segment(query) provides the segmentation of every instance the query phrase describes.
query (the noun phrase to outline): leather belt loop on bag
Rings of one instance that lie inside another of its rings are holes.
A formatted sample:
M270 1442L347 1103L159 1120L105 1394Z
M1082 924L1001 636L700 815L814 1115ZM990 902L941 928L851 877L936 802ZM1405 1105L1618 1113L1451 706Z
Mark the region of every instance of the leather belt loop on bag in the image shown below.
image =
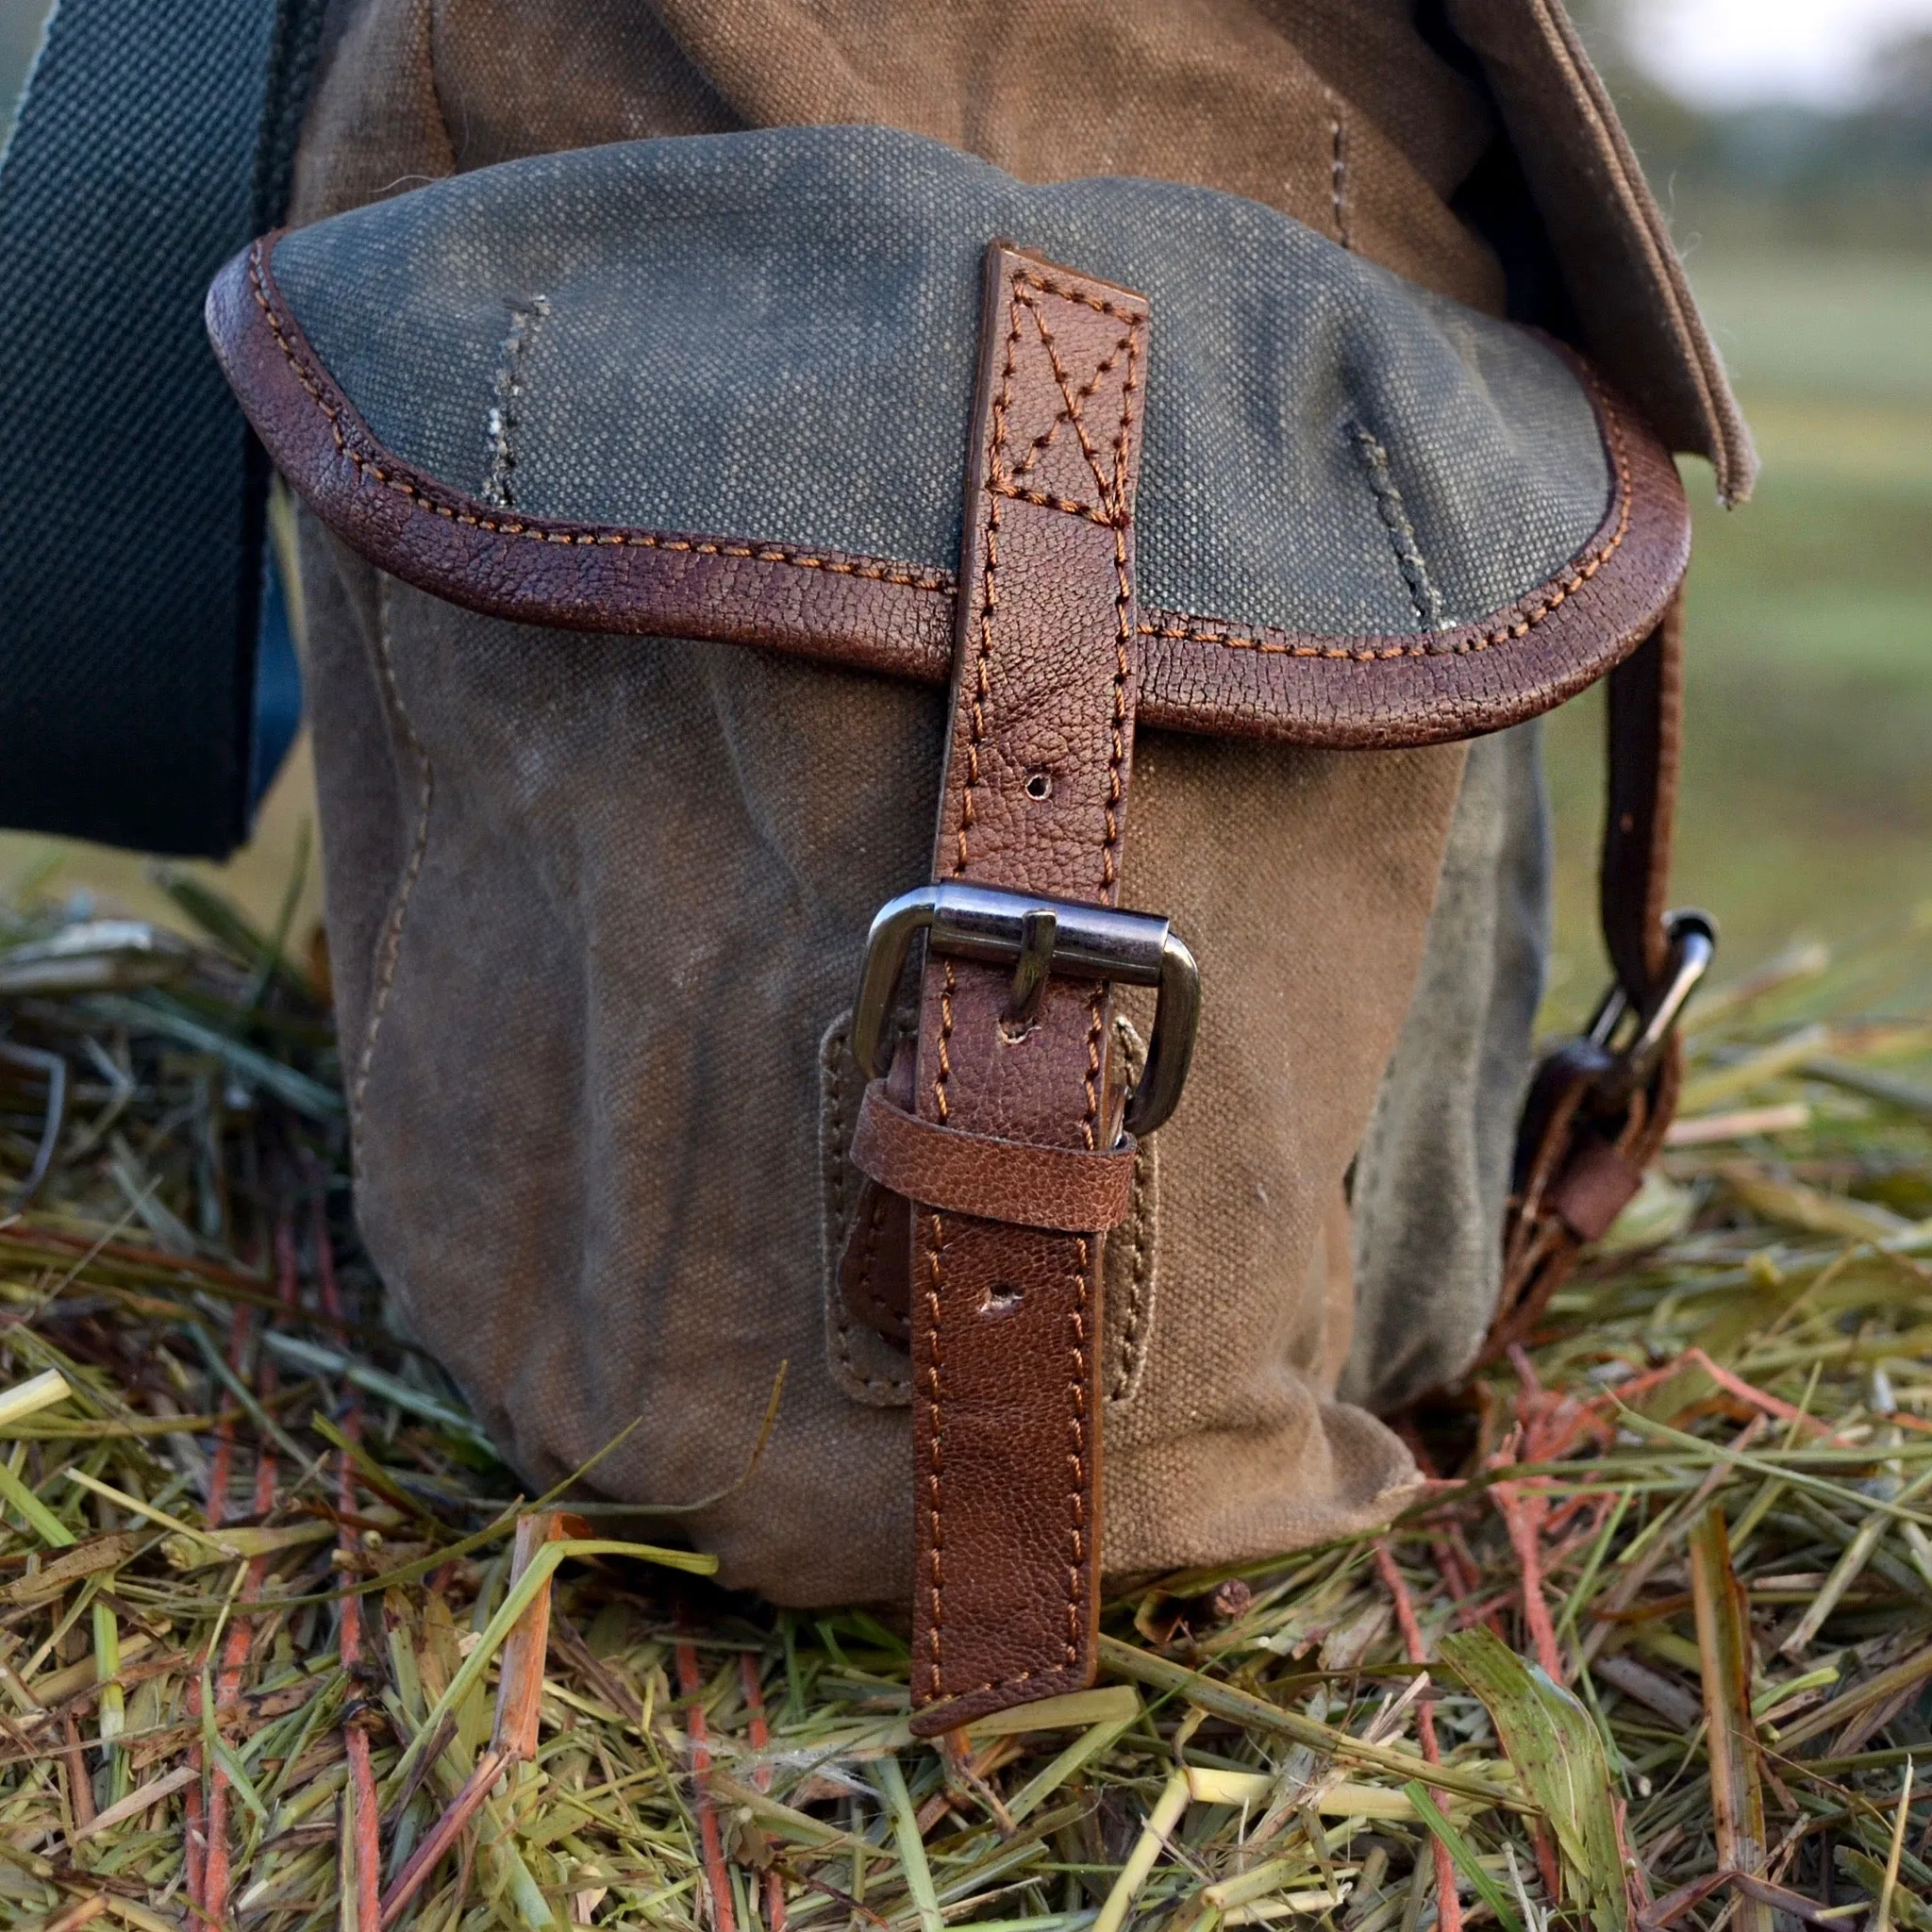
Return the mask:
M1680 591L1649 638L1609 675L1607 695L1608 775L1600 882L1600 924L1615 976L1584 1034L1553 1049L1538 1063L1520 1122L1500 1298L1488 1337L1473 1367L1482 1367L1528 1339L1583 1247L1603 1235L1636 1193L1674 1114L1683 1061L1676 1022L1712 960L1718 934L1710 916L1696 910L1666 912L1680 754L1683 605Z
M1135 1124L1143 1129L1170 1109L1185 1074L1196 997L1192 959L1158 918L1101 909L1117 908L1139 677L1132 508L1141 450L1148 320L1145 298L994 242L988 251L979 376L964 504L950 738L931 888L881 912L853 1033L867 1073L876 1074L891 989L915 925L927 931L909 1107L900 1108L876 1079L861 1158L876 1183L924 1186L909 1213L916 1535L912 1729L928 1736L1008 1707L1087 1686L1094 1675L1100 1577L1100 1322L1105 1227L1124 1217L1132 1157L1113 1060L1112 980L1159 985L1160 1010Z

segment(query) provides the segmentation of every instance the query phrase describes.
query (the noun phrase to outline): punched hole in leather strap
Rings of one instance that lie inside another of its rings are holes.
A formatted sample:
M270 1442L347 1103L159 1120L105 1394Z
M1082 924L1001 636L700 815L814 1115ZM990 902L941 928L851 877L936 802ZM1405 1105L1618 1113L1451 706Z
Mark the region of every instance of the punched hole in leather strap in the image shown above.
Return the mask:
M926 1736L1015 1705L1085 1687L1095 1674L1100 1561L1102 1252L1107 1224L1124 1217L1132 1161L1121 1158L1109 988L1052 974L1019 1036L1011 1029L1012 967L930 953L923 972L910 1113L936 1135L899 1134L892 1149L913 1165L910 1266L917 1571L914 1606L913 1731ZM1116 907L1140 673L1132 531L1146 368L1145 298L995 243L988 251L980 365L964 506L950 739L935 853L935 879ZM1018 1172L1005 1155L989 1163L988 1141L1025 1146L1038 1178L1000 1195ZM874 1166L887 1157L882 1112L874 1117ZM1091 1210L1059 1211L1091 1188Z

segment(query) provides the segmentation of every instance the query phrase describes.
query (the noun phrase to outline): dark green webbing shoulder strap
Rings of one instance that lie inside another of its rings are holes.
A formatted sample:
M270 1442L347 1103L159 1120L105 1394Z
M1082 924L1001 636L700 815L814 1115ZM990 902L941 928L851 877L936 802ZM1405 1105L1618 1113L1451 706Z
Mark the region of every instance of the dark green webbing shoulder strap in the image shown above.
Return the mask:
M177 854L225 854L246 835L267 469L210 352L201 324L204 291L223 261L282 216L296 137L321 35L325 0L58 0L0 170L0 824Z

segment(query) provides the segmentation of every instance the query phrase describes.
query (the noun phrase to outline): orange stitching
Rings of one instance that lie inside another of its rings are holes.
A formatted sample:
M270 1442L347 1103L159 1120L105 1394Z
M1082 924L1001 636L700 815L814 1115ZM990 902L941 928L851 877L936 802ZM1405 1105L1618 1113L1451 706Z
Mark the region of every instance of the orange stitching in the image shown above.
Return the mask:
M1098 1084L1101 1068L1099 1042L1104 1024L1104 995L1096 991L1090 1003L1091 1025L1088 1045L1088 1065L1083 1083L1087 1106L1081 1124L1081 1134L1084 1146L1089 1152L1096 1150L1099 1108Z
M1086 1236L1077 1239L1077 1295L1070 1319L1074 1342L1074 1371L1070 1386L1071 1398L1070 1507L1072 1515L1068 1576L1066 1662L1070 1667L1077 1661L1082 1632L1080 1567L1085 1557L1084 1544L1087 1523L1084 1503L1087 1452L1088 1314L1092 1289L1090 1246Z
M1008 475L1008 482L1031 473L1040 459L1057 438L1059 428L1074 421L1076 408L1096 393L1102 381L1117 364L1121 354L1127 346L1127 339L1124 338L1070 402L1068 408L1062 410L1045 431L1035 439L1025 458Z
M949 960L941 997L941 1022L937 1046L938 1067L935 1085L935 1104L941 1124L944 1125L949 1116L949 1106L944 1090L950 1074L949 1043L954 1023L953 1000L957 985L954 968Z
M1029 310L1066 406L1064 416L1074 429L1103 498L1108 493L1108 478L1102 472L1099 455L1087 433L1080 401L1092 391L1083 391L1077 399L1072 388L1071 379L1058 356L1057 341L1038 306L1016 294ZM1138 330L1138 320L1130 320L1127 333L1111 354L1116 358L1124 349L1128 354L1131 377L1132 348Z
M458 525L490 533L562 546L630 547L776 563L930 591L946 591L955 588L952 575L892 566L880 561L808 552L780 545L759 545L675 537L657 533L575 525L537 528L520 520L491 518L457 508L423 491L408 476L388 470L350 443L335 408L287 335L266 291L261 245L258 242L250 256L250 289L280 350L299 381L328 422L337 449L361 475L404 496L418 508Z
M941 1653L942 1592L942 1536L941 1399L941 1276L943 1232L941 1218L937 1212L930 1217L928 1286L926 1291L929 1328L926 1374L932 1422L928 1432L930 1464L926 1480L930 1557L928 1591L929 1611L929 1699L938 1699L942 1693Z
M1617 479L1618 516L1611 533L1575 563L1537 602L1522 607L1521 613L1507 623L1457 643L1443 643L1439 637L1376 648L1291 643L1259 628L1250 629L1231 622L1219 625L1188 615L1164 624L1139 623L1139 634L1297 658L1373 662L1404 658L1469 655L1519 640L1546 619L1593 577L1624 542L1632 512L1630 465L1621 425L1615 413L1607 407L1593 376L1585 370L1582 375L1597 407L1599 423L1612 452Z
M418 508L467 527L542 541L662 550L784 564L932 592L956 591L956 579L950 573L891 567L883 563L761 545L675 538L641 531L576 528L552 534L516 522L477 516L436 500L350 446L334 408L286 336L263 284L263 255L258 242L250 255L251 292L287 362L328 423L339 452L361 473L406 497ZM1591 371L1578 371L1597 403L1600 427L1615 457L1621 499L1618 524L1610 536L1565 575L1542 600L1526 608L1522 617L1459 643L1444 644L1438 636L1376 649L1289 642L1262 628L1185 615L1165 624L1140 623L1140 635L1301 658L1368 663L1409 657L1471 655L1521 639L1588 582L1623 544L1630 519L1629 467L1620 421L1604 403ZM1030 277L1027 284L1112 315L1123 313L1116 307Z
M1138 324L1140 317L1138 311L1126 309L1080 289L1031 271L1022 271L1014 276L1015 287L1024 286L1082 305L1106 315Z
M1038 491L1023 489L1009 483L991 481L985 486L989 493L1026 502L1085 519L1110 528L1115 520L1111 514L1089 504Z

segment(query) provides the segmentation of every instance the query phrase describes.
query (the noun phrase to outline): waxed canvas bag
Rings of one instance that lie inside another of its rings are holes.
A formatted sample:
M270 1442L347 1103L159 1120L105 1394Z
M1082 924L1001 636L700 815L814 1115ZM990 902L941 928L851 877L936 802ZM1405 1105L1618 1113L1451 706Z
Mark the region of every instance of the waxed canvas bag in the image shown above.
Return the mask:
M1611 673L1614 758L1605 910L1624 994L1539 1078L1517 1161L1498 1341L1523 1331L1581 1240L1606 1226L1663 1132L1674 1080L1668 1025L1708 952L1707 928L1662 916L1685 501L1656 433L1573 350L1414 285L1253 200L1143 178L1027 185L953 147L882 127L845 125L624 142L487 167L267 239L230 263L208 296L209 334L251 424L314 521L303 576L362 1225L388 1286L522 1470L554 1477L638 1423L595 1480L642 1508L712 1499L685 1522L734 1581L788 1603L909 1598L922 1730L1087 1682L1102 1576L1233 1561L1356 1529L1399 1507L1416 1474L1398 1437L1332 1393L1347 1353L1351 1293L1341 1197L1417 970L1463 766L1444 746L1496 736ZM771 1446L739 1480L781 1367Z

